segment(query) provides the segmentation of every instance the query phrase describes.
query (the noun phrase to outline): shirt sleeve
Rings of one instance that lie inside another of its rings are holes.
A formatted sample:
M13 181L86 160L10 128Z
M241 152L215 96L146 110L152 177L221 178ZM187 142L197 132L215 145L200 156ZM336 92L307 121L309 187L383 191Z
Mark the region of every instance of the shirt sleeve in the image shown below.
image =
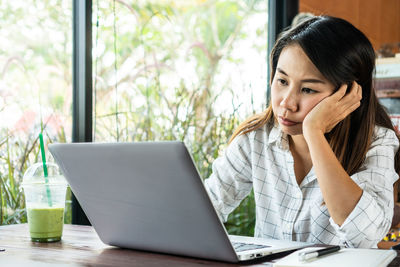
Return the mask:
M232 141L225 151L223 155L214 161L212 167L212 174L209 178L205 180L205 187L216 210L221 220L225 222L230 214L250 192L252 188L252 179L251 162L250 158L251 152L248 135L239 135Z
M350 177L362 188L363 193L358 203L341 226L337 225L330 217L330 222L337 232L343 244L349 247L356 247L367 248L376 247L378 242L384 237L390 228L393 215L393 207L394 203L393 194L393 183L399 178L394 168L394 161L395 155L399 147L398 139L393 131L385 128L379 128L376 132L376 137L366 155L365 161L359 172Z

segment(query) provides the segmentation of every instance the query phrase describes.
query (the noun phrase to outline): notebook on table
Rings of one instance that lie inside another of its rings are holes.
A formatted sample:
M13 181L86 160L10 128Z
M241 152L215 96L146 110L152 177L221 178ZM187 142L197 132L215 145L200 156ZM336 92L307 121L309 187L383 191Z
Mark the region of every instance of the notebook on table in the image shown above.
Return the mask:
M320 266L329 267L352 267L356 266L369 267L385 267L397 256L397 252L394 250L372 249L343 248L340 251L313 259L305 262L299 261L299 253L311 251L315 251L317 248L305 248L292 253L273 264L273 267L322 267Z
M276 253L292 250L311 245L309 243L263 239L228 235L214 208L188 150L182 142L168 141L162 142L114 143L77 143L49 145L49 149L69 183L73 192L103 243L119 247L208 259L231 262L253 259Z

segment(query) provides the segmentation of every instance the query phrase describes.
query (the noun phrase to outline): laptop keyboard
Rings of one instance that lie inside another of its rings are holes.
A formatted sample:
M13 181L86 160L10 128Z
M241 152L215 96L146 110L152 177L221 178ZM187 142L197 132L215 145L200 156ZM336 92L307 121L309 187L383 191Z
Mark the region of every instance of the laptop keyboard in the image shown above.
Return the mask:
M246 251L249 250L265 248L269 247L271 246L266 245L254 244L248 243L236 242L232 242L232 244L236 252Z

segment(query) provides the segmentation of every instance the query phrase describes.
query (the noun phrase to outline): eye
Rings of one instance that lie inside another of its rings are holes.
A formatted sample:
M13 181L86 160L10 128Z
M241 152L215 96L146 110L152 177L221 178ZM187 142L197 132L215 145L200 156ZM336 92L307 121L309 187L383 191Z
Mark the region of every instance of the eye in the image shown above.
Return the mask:
M312 94L318 92L310 88L303 88L301 89L303 93L308 94Z
M277 79L278 83L282 85L287 85L287 84L286 80L278 78Z

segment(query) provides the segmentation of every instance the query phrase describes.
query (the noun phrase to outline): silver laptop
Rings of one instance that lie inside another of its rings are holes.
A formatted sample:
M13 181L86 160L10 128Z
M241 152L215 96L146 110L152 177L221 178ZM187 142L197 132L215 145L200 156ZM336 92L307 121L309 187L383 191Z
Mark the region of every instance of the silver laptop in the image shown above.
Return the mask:
M72 190L103 243L119 247L208 259L230 262L254 259L275 253L293 250L312 244L308 243L228 235L214 208L196 168L186 147L183 142L168 141L162 142L114 143L89 143L51 144L49 149L69 183Z

